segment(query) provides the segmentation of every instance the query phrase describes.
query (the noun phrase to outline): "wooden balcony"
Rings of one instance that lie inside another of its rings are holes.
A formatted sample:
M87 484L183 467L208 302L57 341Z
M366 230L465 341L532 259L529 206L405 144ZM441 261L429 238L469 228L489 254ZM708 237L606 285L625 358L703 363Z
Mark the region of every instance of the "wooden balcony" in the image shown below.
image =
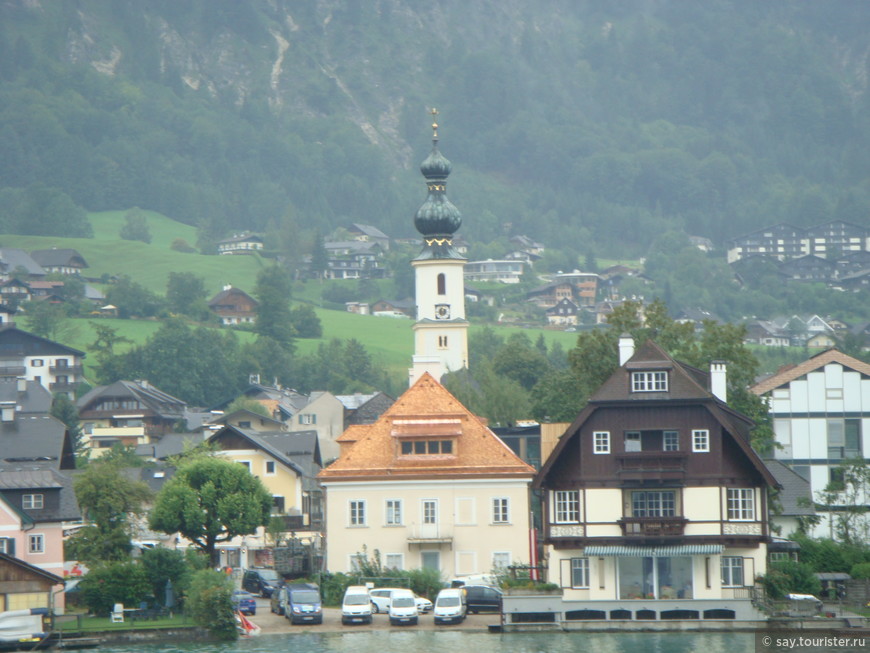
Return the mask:
M48 371L52 374L58 375L80 376L83 371L83 366L79 365L70 365L68 366L50 366Z
M685 517L625 517L616 522L620 525L624 538L659 538L680 537L684 535L685 526L688 521Z
M636 452L617 454L617 474L621 480L683 480L685 476L688 458L688 453L679 451L671 452L657 451L655 452Z

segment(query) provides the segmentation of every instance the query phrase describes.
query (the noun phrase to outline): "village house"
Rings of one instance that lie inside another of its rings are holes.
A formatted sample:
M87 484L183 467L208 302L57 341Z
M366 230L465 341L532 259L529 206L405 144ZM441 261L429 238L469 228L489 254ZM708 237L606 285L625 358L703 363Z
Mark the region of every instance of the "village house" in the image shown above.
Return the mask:
M28 253L23 250L15 248L0 248L0 279L5 280L15 276L20 277L25 276L33 278L41 278L45 276L46 272Z
M526 265L523 261L511 260L497 260L489 259L481 261L470 261L465 264L464 275L465 281L476 282L496 282L512 284L520 281Z
M42 250L34 250L30 254L34 261L39 265L48 273L56 273L66 275L80 275L85 269L89 267L86 261L82 255L74 249L64 248L53 248Z
M339 439L342 451L337 460L323 470L318 477L325 490L327 510L327 567L334 572L350 572L357 568L361 556L379 551L383 566L398 569L430 568L439 571L443 577L483 573L515 563L526 563L530 560L528 487L535 470L518 457L429 374L425 373L372 424L351 426Z
M260 235L249 233L239 233L225 239L218 241L217 246L219 255L250 254L264 249L264 242Z
M362 242L369 242L378 244L383 251L388 251L390 247L390 238L380 230L373 226L357 223L353 223L347 230L352 239Z
M543 495L544 538L548 580L562 587L561 599L541 598L551 607L552 620L570 628L592 621L642 621L651 628L670 620L761 620L751 601L755 577L765 574L770 537L768 491L777 482L749 444L750 419L730 409L725 402L727 385L725 363L713 363L709 374L677 362L650 340L635 351L631 337L620 338L620 368L597 390L551 452L533 484ZM505 597L505 613L516 622L540 611L533 599Z
M284 431L262 431L226 426L210 436L207 441L217 447L220 455L245 466L252 474L260 479L273 498L272 516L281 520L283 532L306 538L318 537L323 528L323 508L322 491L315 477L323 465L315 431L288 432ZM266 530L261 527L256 534L238 538L220 546L221 563L235 568L254 566L258 551L264 551L271 546Z
M72 398L78 384L83 378L82 362L85 356L84 352L77 350L19 329L12 323L4 323L0 329L0 378L23 378L39 382L53 394L60 393Z
M221 318L222 325L252 324L256 321L258 302L246 292L230 285L225 285L222 290L209 300L208 305L209 309Z
M870 462L870 365L832 348L795 365L788 366L753 386L750 391L768 400L777 447L774 451L775 458L809 481L813 499L833 481L838 481L841 473L838 468L849 459L860 458ZM837 515L846 505L833 505L816 512L821 519L811 532L815 537L832 537ZM870 497L864 497L864 503L870 501ZM844 494L840 501L847 501Z
M131 446L148 445L159 441L162 436L173 431L178 423L184 421L185 402L159 390L145 381L121 381L95 388L76 401L82 426L82 441L90 457L102 456L115 445Z
M545 310L547 316L548 324L555 326L576 326L578 323L578 316L581 310L579 306L569 299L566 298L561 300L555 305Z

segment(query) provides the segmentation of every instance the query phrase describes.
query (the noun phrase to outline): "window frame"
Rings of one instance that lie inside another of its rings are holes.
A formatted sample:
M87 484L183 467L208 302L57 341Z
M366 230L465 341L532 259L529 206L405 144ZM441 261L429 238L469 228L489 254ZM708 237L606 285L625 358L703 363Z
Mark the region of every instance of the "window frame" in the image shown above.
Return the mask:
M27 546L28 554L32 554L37 555L45 553L45 536L41 533L32 533L28 535Z
M22 510L40 510L44 508L44 494L40 493L35 493L33 494L26 494L22 495Z
M710 433L708 429L692 429L692 453L710 453Z
M555 490L553 493L553 522L559 524L575 524L580 522L580 501L579 490Z
M385 499L385 507L384 520L385 526L403 526L403 503L402 499L397 499Z
M348 526L352 528L367 527L367 508L365 499L350 499L348 502Z
M739 556L722 556L721 561L721 581L722 587L733 588L745 587L745 570L744 559ZM739 573L739 579L734 579L737 573ZM739 583L734 581L739 580Z
M589 570L590 572L589 557L578 557L576 558L570 558L570 580L572 589L588 589L590 586ZM580 582L576 583L576 576L579 572Z
M755 492L755 488L726 488L726 513L727 521L732 522L749 522L756 521Z
M511 523L510 518L510 502L509 497L493 497L491 503L492 510L491 515L493 525L508 525Z
M631 374L631 393L656 392L669 392L669 385L668 372L664 370L649 370L645 371L633 371Z
M593 454L605 455L611 453L611 446L610 431L593 431Z
M679 438L679 431L673 430L664 430L662 433L662 450L667 452L680 450L679 445L680 445ZM670 443L669 441L669 436L672 436ZM668 446L672 444L672 448Z

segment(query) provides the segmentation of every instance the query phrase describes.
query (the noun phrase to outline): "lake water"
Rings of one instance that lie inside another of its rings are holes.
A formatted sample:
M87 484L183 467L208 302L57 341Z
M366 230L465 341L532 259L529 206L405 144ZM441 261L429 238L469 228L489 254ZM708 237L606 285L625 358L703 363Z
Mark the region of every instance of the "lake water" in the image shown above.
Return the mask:
M266 635L229 644L174 644L168 643L114 646L101 646L98 653L354 653L580 653L752 653L755 649L755 636L749 633L522 633L497 634L443 630L410 632L378 631L346 633L314 633Z

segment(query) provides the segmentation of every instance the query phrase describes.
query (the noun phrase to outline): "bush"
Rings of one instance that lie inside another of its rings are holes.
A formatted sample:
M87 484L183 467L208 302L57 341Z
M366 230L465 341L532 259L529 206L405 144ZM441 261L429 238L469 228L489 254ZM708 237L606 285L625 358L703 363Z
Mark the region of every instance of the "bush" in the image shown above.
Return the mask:
M170 245L170 249L180 252L185 253L195 253L197 250L192 246L183 238L175 238Z
M116 603L136 607L151 594L151 586L145 571L136 561L110 563L92 568L82 580L79 586L81 590L83 602L92 613L99 616L108 616Z
M159 547L144 550L140 559L141 564L147 575L151 588L152 594L158 604L165 605L167 581L171 581L176 597L184 595L188 591L195 568L188 559L184 552Z
M785 560L769 564L768 573L761 579L767 596L773 599L782 599L786 594L793 593L810 594L818 596L821 591L821 584L809 565L791 560Z
M865 563L854 564L849 573L852 578L857 579L870 579L870 562L863 562Z
M190 614L196 624L206 628L216 637L223 640L233 640L238 637L232 600L233 587L231 578L221 572L210 569L203 569L193 574L186 599L186 604Z

